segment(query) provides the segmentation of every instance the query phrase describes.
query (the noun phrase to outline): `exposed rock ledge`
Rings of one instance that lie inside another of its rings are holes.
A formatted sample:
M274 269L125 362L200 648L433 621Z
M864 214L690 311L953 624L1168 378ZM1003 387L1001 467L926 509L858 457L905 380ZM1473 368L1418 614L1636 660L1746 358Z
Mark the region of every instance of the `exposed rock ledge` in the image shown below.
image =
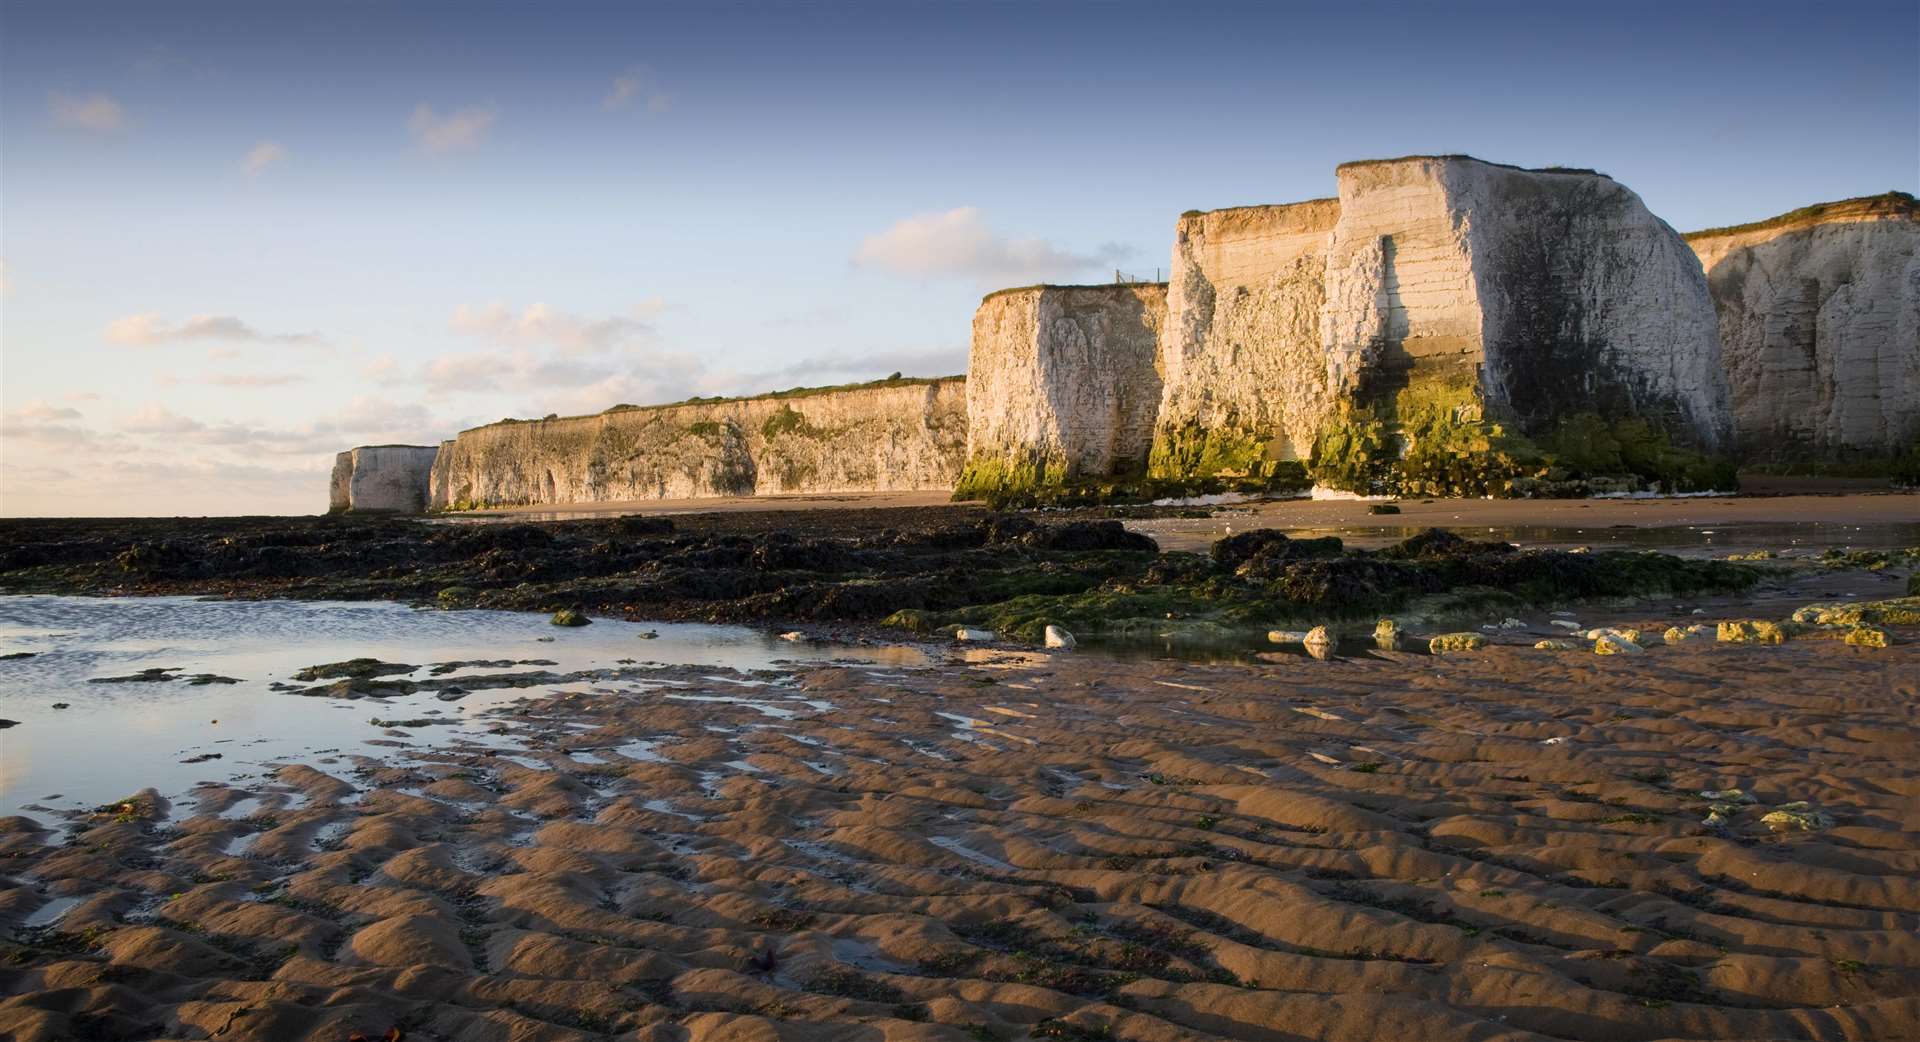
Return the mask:
M337 454L330 482L330 512L367 512L420 513L428 507L430 475L437 451L433 446L384 445L357 447Z
M432 469L431 506L435 509L465 509L483 506L806 493L951 489L959 476L967 434L965 379L953 377L936 379L891 379L870 384L650 407L621 406L596 415L528 421L509 420L468 430L443 443Z
M1881 455L1908 450L1920 437L1920 206L1912 196L1898 192L1808 207L1756 224L1691 233L1686 238L1705 268L1717 310L1742 455L1759 462L1834 461L1850 455Z

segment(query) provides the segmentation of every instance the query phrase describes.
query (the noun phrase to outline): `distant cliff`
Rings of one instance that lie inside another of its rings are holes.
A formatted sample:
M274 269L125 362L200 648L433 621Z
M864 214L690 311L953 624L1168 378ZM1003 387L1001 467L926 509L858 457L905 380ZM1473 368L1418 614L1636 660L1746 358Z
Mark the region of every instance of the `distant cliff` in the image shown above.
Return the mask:
M619 407L597 415L497 423L465 431L442 445L432 470L431 504L434 509L464 509L482 506L806 493L951 489L959 476L967 434L965 380L954 377L938 379L893 379L870 384L652 407Z
M984 298L974 317L967 392L968 420L967 465L955 494L962 497L1067 480L1139 473L1144 469L1161 392L1161 378L1156 365L1158 337L1166 309L1165 286L1155 284L1034 287L999 291Z
M419 513L428 507L430 474L437 451L433 446L382 445L358 447L337 454L330 481L329 512L366 512Z
M1878 456L1910 450L1920 438L1920 203L1902 192L1812 206L1759 223L1693 233L1685 237L1705 268L1715 302L1743 457L1756 462L1842 461L1849 456Z

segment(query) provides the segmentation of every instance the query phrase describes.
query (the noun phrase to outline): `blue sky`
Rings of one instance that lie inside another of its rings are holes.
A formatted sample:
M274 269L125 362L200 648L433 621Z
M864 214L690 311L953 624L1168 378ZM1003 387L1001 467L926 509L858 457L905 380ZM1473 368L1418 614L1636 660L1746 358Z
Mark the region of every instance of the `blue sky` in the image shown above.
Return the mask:
M1753 220L1812 202L1920 185L1920 6L1899 4L1308 4L403 4L7 3L0 20L0 514L292 513L321 510L332 451L359 443L436 440L496 418L877 377L963 371L971 313L981 294L998 286L1164 268L1179 211L1330 195L1341 160L1456 151L1516 164L1594 166L1622 180L1679 229Z

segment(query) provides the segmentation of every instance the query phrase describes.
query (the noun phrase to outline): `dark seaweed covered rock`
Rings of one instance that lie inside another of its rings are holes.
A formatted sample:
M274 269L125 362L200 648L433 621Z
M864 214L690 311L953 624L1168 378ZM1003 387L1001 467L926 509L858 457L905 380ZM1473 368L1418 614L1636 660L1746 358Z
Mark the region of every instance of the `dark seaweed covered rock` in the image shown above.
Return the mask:
M1344 550L1343 542L1337 537L1294 539L1276 529L1256 529L1226 537L1215 542L1209 553L1215 566L1249 578L1273 579L1291 562L1340 556Z
M1158 552L1158 545L1150 537L1127 530L1119 521L1104 520L1070 522L1065 524L1037 527L1021 536L1018 542L1027 547L1052 551L1129 551L1151 553Z
M1511 554L1517 549L1510 543L1494 541L1472 541L1440 528L1429 528L1402 542L1379 551L1377 556L1399 560L1426 560L1464 557L1483 554Z

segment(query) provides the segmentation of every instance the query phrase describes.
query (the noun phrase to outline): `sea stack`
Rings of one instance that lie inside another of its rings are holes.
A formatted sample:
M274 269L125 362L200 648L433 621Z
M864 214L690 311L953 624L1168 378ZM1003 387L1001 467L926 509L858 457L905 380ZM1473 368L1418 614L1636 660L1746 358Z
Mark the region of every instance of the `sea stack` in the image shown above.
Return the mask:
M1069 480L1138 474L1144 469L1161 395L1161 377L1155 360L1166 309L1166 287L1158 283L1084 286L1037 286L999 291L984 298L974 317L967 389L967 465L955 493L959 498L1032 488Z
M1251 206L1183 214L1176 226L1168 294L1168 321L1162 336L1161 361L1165 379L1152 450L1151 470L1156 476L1173 479L1220 476L1266 478L1290 461L1305 461L1331 405L1321 327L1326 298L1326 261L1330 237L1341 213L1338 199L1324 199L1287 205Z
M1704 266L1717 311L1742 457L1757 463L1844 462L1884 457L1911 450L1920 438L1920 205L1912 195L1897 192L1811 206L1753 224L1691 233L1686 238Z
M337 453L330 483L330 513L422 513L428 506L430 476L437 451L434 446L383 445L359 447Z

